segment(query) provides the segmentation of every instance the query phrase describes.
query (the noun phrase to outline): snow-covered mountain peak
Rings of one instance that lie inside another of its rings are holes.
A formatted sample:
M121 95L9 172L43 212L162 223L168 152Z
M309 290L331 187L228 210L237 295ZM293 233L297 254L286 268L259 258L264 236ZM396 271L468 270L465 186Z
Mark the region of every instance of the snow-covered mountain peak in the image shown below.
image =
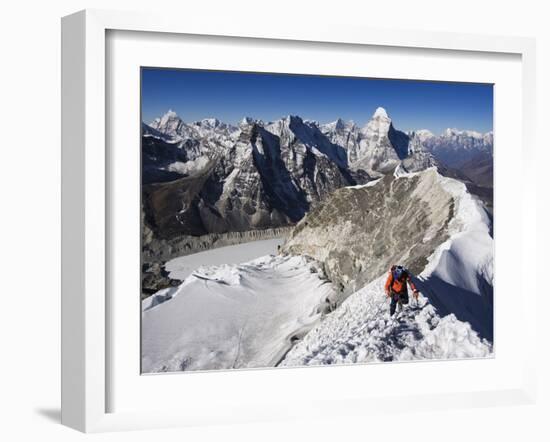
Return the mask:
M419 140L423 142L428 139L432 138L435 136L430 130L426 129L421 129L413 132L413 136L414 134Z
M332 122L323 125L324 132L331 132L329 131L341 132L345 131L348 132L355 131L356 127L354 120L346 121L341 118L339 118Z
M291 115L289 114L282 119L285 123L289 125L294 124L304 124L304 123L301 117L296 115Z
M464 135L465 133L466 135L476 139L481 139L483 138L483 134L479 132L470 130L463 131Z
M251 117L246 116L240 121L239 126L249 126L254 124L255 122L255 120Z
M454 128L447 128L442 134L441 136L447 138L468 138L478 140L482 140L486 135L492 136L492 131L485 134L472 130L461 130Z
M298 140L302 143L312 146L316 146L319 140L315 140L314 132L320 130L317 126L313 124L305 122L301 117L294 115L288 115L282 118L264 125L265 130L278 137L283 141L283 145L288 145L292 144L293 140Z
M472 130L461 130L454 128L446 128L441 135L441 137L449 138L456 137L464 137L480 140L484 139L486 137L492 137L493 132L491 131L484 133Z
M388 134L392 122L384 108L378 107L370 120L362 130L363 134L368 137L372 137L373 135L380 136L384 136Z
M422 142L426 149L430 152L442 163L446 166L463 171L467 177L477 183L482 183L484 186L492 183L492 167L493 145L493 136L491 131L484 134L473 130L461 130L454 128L447 128L439 135L423 139ZM474 180L472 176L476 177Z
M319 127L320 125L318 121L317 120L305 119L303 120L306 125L314 127Z
M178 131L184 123L183 122L174 111L170 109L169 111L165 113L162 117L155 119L149 126L162 134L172 138L176 137L178 135Z
M337 130L343 130L346 126L345 122L340 118L338 118L338 119L331 123L329 124L332 126Z
M452 128L448 128L446 129L445 129L442 135L446 137L451 137L456 135L459 133L458 129Z
M446 128L442 135L443 136L450 138L450 137L463 136L478 139L482 139L484 135L484 134L481 133L473 130L461 130L454 128Z
M173 120L177 119L180 120L176 112L170 109L160 118L160 122L161 124L165 124L170 121Z
M375 111L372 117L372 119L389 119L389 117L386 111L383 107L378 107Z
M216 118L205 118L198 122L195 122L196 125L199 125L205 127L211 128L213 129L218 127L223 124Z

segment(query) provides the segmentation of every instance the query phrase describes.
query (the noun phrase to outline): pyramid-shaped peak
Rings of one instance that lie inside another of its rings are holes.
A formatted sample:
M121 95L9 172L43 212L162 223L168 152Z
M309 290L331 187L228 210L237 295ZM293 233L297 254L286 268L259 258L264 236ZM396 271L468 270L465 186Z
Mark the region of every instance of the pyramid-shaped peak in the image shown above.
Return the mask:
M177 113L171 109L169 109L163 116L163 118L174 118L178 117Z
M159 124L162 126L162 125L166 125L168 122L172 122L180 119L176 113L176 112L170 109L160 118Z
M338 119L331 123L331 125L336 129L344 129L346 124L345 125L345 121L341 118L336 118Z
M378 107L375 111L372 118L382 118L389 119L388 115L386 111L383 107Z

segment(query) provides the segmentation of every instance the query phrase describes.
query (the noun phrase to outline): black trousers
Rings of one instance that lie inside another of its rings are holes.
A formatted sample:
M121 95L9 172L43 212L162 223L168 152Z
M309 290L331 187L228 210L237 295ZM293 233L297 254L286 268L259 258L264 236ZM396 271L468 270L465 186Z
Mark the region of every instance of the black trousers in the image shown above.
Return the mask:
M390 311L390 315L392 315L395 313L398 302L401 301L401 304L408 304L409 300L408 293L406 290L405 292L399 293L392 292L391 295Z

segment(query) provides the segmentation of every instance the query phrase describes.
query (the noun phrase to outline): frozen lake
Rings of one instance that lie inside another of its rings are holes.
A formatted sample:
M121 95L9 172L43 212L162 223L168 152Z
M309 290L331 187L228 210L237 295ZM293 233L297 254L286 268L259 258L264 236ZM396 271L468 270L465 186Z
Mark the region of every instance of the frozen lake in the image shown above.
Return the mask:
M276 255L278 246L284 244L285 238L276 238L272 239L255 241L234 245L217 248L193 254L172 259L165 264L165 268L169 273L170 278L182 281L190 275L197 269L202 266L216 266L224 264L238 264L250 261L263 256L270 255Z

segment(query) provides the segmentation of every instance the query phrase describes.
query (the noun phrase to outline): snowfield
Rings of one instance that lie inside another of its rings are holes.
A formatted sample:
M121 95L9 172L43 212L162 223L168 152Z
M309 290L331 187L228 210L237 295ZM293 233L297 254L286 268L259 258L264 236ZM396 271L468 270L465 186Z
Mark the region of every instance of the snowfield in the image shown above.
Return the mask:
M274 238L272 239L252 241L236 245L222 247L175 258L169 261L165 264L165 268L169 273L170 279L183 280L193 273L199 266L229 264L237 264L246 262L256 258L277 253L277 246L284 244L284 238Z
M227 265L200 267L177 288L163 290L152 297L145 299L142 304L142 372L149 372L265 367L275 366L292 346L293 341L302 337L320 318L324 300L333 293L332 285L320 277L313 263L302 257L267 256L239 265Z

